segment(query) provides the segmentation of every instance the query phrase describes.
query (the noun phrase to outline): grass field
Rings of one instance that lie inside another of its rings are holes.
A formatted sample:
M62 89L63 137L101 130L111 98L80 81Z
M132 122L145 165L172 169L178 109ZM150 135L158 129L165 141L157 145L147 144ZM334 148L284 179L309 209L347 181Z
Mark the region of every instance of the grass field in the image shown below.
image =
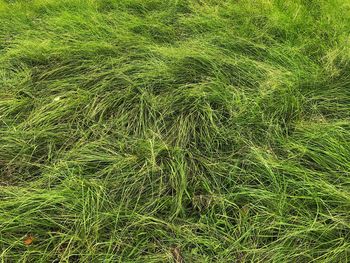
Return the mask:
M203 263L208 262L231 263L256 262L307 263L312 262L333 263L350 262L350 0L150 0L0 0L0 262L104 262L141 263L147 262Z

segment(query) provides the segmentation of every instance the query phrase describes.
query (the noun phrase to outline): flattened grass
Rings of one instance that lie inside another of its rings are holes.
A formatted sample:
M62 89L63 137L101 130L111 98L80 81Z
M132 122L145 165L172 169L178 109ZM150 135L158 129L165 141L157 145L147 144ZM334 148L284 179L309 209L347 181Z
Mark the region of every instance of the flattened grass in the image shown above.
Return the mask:
M350 258L349 214L350 206L350 88L349 62L350 1L346 0L292 1L267 0L251 1L179 0L124 0L4 1L0 3L0 256L1 262L177 262L348 262ZM29 246L25 241L29 236L34 240Z

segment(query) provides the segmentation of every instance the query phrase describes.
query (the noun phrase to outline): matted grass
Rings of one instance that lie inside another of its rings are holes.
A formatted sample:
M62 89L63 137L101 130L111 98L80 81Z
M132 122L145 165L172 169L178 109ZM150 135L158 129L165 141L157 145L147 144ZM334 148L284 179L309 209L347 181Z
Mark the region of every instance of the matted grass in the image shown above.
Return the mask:
M21 0L0 0L0 262L230 262L323 262L333 263L350 262L350 0L168 0Z

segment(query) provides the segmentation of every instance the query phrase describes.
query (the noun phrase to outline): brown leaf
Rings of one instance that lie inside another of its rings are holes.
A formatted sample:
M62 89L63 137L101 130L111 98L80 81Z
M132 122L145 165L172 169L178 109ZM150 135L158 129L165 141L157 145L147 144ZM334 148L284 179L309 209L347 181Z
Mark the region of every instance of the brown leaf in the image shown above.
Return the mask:
M171 249L171 253L172 253L174 259L174 263L184 263L184 261L180 251L179 247L175 247Z
M31 234L27 234L29 235L26 235L25 240L24 238L23 243L27 246L31 245L33 243L34 239L34 238Z

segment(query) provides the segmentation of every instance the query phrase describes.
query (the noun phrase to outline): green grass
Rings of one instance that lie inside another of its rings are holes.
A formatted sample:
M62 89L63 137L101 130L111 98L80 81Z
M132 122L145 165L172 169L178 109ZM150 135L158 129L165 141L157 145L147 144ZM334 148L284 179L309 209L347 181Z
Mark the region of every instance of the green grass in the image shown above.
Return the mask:
M235 262L350 263L350 0L103 0L0 0L0 262L176 262ZM24 242L30 235L35 240L29 245Z

